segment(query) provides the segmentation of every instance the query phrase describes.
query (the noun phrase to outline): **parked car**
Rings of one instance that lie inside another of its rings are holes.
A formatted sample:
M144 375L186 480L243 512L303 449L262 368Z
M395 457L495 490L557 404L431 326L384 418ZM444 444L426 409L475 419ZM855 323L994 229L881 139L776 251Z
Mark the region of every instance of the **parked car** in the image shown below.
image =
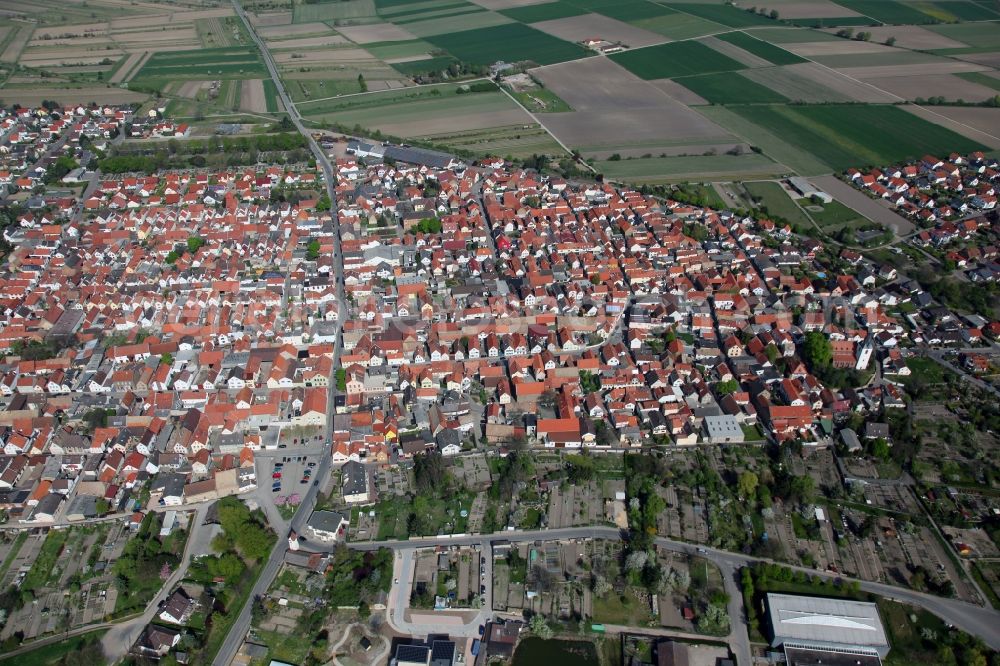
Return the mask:
M280 472L276 472L272 474L272 479L281 479L282 477L282 473Z

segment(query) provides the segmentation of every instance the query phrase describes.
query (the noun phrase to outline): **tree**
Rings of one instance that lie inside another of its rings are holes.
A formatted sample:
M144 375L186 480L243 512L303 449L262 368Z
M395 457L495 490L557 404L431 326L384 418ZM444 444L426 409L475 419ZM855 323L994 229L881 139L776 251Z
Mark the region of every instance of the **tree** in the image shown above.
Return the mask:
M871 454L880 460L885 461L889 459L891 455L891 449L887 441L883 438L878 438L871 443Z
M99 498L95 503L95 510L99 515L103 515L108 513L110 506L108 500L103 498Z
M818 331L811 331L806 334L803 346L803 356L811 368L826 368L830 366L832 362L832 346L828 338L822 333Z
M315 261L319 257L320 251L321 246L319 241L314 239L315 240L310 241L307 247L306 258L310 261Z
M198 236L192 236L187 239L187 245L188 251L192 254L196 254L199 249L204 246L207 241L203 238Z
M337 389L342 392L346 391L346 370L343 368L338 368L335 372L335 380Z
M172 365L174 360L173 354L167 353L163 353L159 359L161 364L166 365Z
M544 640L549 640L553 638L554 632L548 624L543 616L539 614L534 614L529 621L529 630L535 635Z
M889 37L889 38L885 40L885 45L890 46L890 47L894 46L896 42L896 38L894 37Z
M757 474L749 470L741 473L738 479L738 491L740 496L744 498L749 498L753 497L758 485L759 480Z
M601 378L599 374L596 374L586 370L579 371L580 385L584 393L588 394L600 391L601 387Z
M739 383L735 380L728 380L717 383L716 388L720 395L728 395L734 393L739 390Z

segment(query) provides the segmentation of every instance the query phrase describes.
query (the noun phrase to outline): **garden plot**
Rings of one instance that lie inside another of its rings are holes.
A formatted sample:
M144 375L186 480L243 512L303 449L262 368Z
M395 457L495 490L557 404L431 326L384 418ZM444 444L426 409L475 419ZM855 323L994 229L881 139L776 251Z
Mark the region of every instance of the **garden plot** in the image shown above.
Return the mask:
M125 54L117 49L109 50L97 50L80 48L57 49L41 49L29 50L21 54L19 61L22 65L40 68L79 65L91 65L100 64L106 60L117 60Z
M570 42L581 42L588 39L601 39L611 42L619 42L633 48L661 43L667 40L662 35L598 14L584 14L584 15L532 23L532 27Z
M114 40L124 51L144 53L152 51L187 49L199 47L201 43L193 26L172 26L164 30L149 30L117 31L111 34Z
M989 99L996 95L997 91L981 84L966 80L951 74L943 75L925 75L878 77L866 78L865 81L899 97L912 101L917 98L926 98L930 95L943 97L948 100L963 100L971 102L976 102Z
M337 31L353 42L359 44L365 44L381 42L408 41L417 37L403 27L390 23L375 23L367 25L338 27Z
M108 31L108 23L104 22L97 22L86 24L77 24L70 26L39 27L34 31L33 40L47 40L68 37L81 36L90 34L95 35L106 35Z
M767 87L793 101L814 102L849 102L890 103L898 100L897 98L871 85L850 78L836 71L814 63L803 63L794 65L762 69L746 70L742 72L743 76Z
M545 126L564 143L574 147L588 147L593 150L614 147L631 147L648 146L651 151L657 146L704 144L708 146L733 143L733 137L716 124L669 96L658 87L630 74L606 58L594 58L535 70L533 74L550 90L569 104L575 112L546 115Z

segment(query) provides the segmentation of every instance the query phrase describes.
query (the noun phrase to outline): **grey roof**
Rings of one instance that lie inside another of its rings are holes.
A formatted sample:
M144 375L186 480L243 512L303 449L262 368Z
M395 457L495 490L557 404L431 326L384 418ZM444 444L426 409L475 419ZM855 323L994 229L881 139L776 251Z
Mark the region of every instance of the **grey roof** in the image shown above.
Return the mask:
M728 415L720 415L716 416L706 416L704 422L709 438L743 438L743 433L738 420L734 416Z
M307 524L315 530L334 533L346 520L344 516L338 512L320 510L322 511L315 511L311 516Z
M843 442L849 451L855 451L860 450L862 446L856 433L851 429L847 428L842 430L840 434Z
M877 608L876 604L851 600L802 596L770 593L766 596L770 623L776 642L793 642L798 645L838 645L863 647L888 651L889 645Z
M363 464L353 461L349 461L343 465L342 469L343 479L343 495L354 495L366 493L368 488L367 475L367 469Z

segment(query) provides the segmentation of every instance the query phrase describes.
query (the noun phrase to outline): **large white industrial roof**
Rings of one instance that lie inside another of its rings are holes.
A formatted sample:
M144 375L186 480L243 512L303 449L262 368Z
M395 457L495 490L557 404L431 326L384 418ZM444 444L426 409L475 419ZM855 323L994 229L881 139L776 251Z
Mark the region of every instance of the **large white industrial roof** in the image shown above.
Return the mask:
M767 594L768 610L772 628L776 636L797 641L809 641L873 647L888 646L888 641L875 604L850 600L779 594Z

